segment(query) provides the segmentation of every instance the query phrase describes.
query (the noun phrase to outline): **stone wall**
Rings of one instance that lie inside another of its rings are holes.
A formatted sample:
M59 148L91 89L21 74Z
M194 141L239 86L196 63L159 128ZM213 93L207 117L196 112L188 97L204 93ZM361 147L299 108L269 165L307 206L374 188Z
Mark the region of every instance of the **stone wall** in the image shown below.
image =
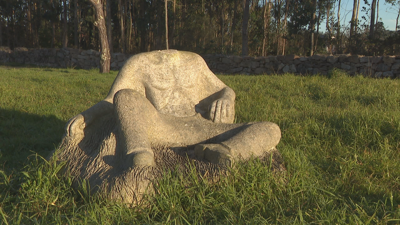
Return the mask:
M400 56L370 56L348 55L337 55L333 56L317 55L310 57L302 57L294 55L282 56L254 57L229 56L228 55L201 55L205 60L212 71L216 73L231 74L258 74L293 73L305 75L310 74L326 74L334 68L338 68L352 75L357 73L372 77L381 77L400 78ZM15 63L36 65L40 66L64 68L69 67L86 69L99 68L99 52L92 50L81 50L68 48L58 49L35 49L17 48L12 51L5 47L0 47L0 63ZM113 53L111 61L111 70L119 70L124 63L124 61L132 55L119 53Z

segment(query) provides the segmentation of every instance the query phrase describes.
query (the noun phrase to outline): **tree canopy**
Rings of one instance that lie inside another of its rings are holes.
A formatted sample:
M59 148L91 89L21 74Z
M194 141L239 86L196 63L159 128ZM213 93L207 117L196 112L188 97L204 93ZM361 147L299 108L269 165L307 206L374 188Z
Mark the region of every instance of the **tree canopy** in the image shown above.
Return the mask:
M359 0L354 0L356 9L350 25L338 22L340 0L307 0L303 1L291 0L119 0L99 0L104 12L109 48L112 52L136 53L166 48L166 39L170 48L196 52L202 54L208 53L261 56L294 54L305 55L320 53L348 53L369 55L384 54L399 54L398 33L385 30L382 22L372 23L373 0L365 0L371 8L359 9ZM90 0L0 0L0 45L13 49L17 47L38 48L46 48L65 47L100 50L101 42L96 16L96 11ZM400 0L384 0L387 2L400 9ZM372 28L375 32L373 36L369 35Z

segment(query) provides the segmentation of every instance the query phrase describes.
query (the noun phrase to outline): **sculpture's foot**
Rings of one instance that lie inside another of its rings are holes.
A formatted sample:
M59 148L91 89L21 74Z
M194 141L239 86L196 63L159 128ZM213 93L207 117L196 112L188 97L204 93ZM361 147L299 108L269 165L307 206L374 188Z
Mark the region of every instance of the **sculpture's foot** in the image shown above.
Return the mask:
M234 160L231 151L228 147L221 144L197 144L194 149L194 153L196 157L197 158L201 160L206 160L212 163L217 164L223 165L228 167L232 165Z
M150 150L143 150L139 151L136 151L132 153L128 154L133 156L132 163L131 167L138 167L151 166L155 166L154 153Z

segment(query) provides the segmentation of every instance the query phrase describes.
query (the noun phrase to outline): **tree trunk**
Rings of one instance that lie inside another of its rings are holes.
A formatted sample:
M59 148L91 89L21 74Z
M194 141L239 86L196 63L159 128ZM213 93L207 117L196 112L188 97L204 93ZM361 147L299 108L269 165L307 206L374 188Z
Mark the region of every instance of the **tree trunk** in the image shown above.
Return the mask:
M35 5L36 19L35 24L34 37L34 41L35 47L40 48L39 36L39 32L41 25L41 21L42 20L38 19L42 17L41 10L42 6L41 1L38 1Z
M397 33L398 25L398 24L400 13L399 11L397 18L396 19L396 23L395 30Z
M121 34L120 39L120 51L123 53L125 53L125 35L124 18L124 8L122 4L121 0L118 0L118 12L120 23L120 30Z
M289 8L290 1L288 0L286 0L286 6L284 20L284 29L283 27L284 34L287 34L287 19ZM282 51L282 55L285 55L286 39L286 37L283 37Z
M108 42L106 25L104 17L103 5L101 1L102 0L88 0L91 2L95 9L96 15L96 19L97 19L94 24L98 29L99 30L100 42L101 49L100 66L100 73L109 73L110 71L110 63L111 59L110 56L110 52Z
M318 44L319 34L320 16L321 18L321 10L318 11L317 27L316 36L315 38L314 51L317 51Z
M357 34L358 22L359 11L360 5L360 0L358 0L357 3L357 11L355 21L355 32L353 33Z
M276 55L279 55L280 49L280 38L281 40L280 33L280 21L281 23L280 8L281 0L276 0L275 3L275 12L276 30L276 43L277 41L276 48Z
M243 0L244 6L242 28L242 54L243 56L247 56L248 54L248 30L249 12L249 6L250 0Z
M62 47L65 48L67 47L68 43L68 35L67 18L67 9L66 0L63 0L63 28L62 43Z
M166 48L168 51L169 47L168 34L168 3L167 5L168 1L169 0L164 0L165 4L165 28L166 44Z
M313 7L312 11L313 9L311 23L310 29L311 28L310 34L311 32L311 41L310 52L310 56L313 56L314 54L314 33L315 27L316 11L316 1L318 0L313 0L313 6L311 7Z
M79 41L78 32L79 28L78 17L78 0L74 0L74 44L75 48L79 49L80 45L79 47Z
M355 28L355 23L357 11L357 2L358 2L357 0L353 0L353 10L351 19L350 24L350 38L352 38L354 34Z
M135 0L132 0L132 3L129 3L128 12L129 12L127 16L128 16L129 19L128 30L127 29L128 37L127 43L128 52L132 52L135 45L133 39L134 41L133 34L134 36L133 23L133 11L134 5L133 7L134 1Z
M55 43L56 39L56 23L53 21L51 21L52 31L51 47L52 48L54 48Z
M268 39L269 34L268 30L270 21L270 12L271 0L264 0L264 26L263 39L262 56L267 56L268 52L267 54L268 44L269 46Z
M340 30L340 8L341 0L339 0L338 5L337 20L338 21L337 24L337 36L336 34L337 42L337 48L339 52L340 50L341 43Z
M330 8L331 6L329 1L327 5L327 11L326 9L327 14L326 21L326 29L328 33L329 36L328 37L326 40L327 40L327 46L328 50L327 48L329 54L332 55L332 41L331 43L332 37L332 32L331 28L329 24L330 20Z
M233 49L234 35L234 34L236 26L237 20L237 13L238 1L234 1L234 9L233 9L234 11L232 21L231 33L230 46L230 50L232 53Z
M106 0L106 16L107 32L109 43L110 53L114 52L113 51L112 35L112 31L111 16L112 18L111 9L111 0Z
M2 31L3 23L3 17L0 17L0 46L3 46L3 37L2 39L3 33L3 29Z
M220 28L221 38L221 54L225 53L224 52L224 18L225 14L224 10L225 4L224 6L224 1L222 1L221 14Z
M375 21L375 14L376 4L376 0L372 0L371 7L371 14L370 27L369 36L371 39L374 38Z
M28 36L31 37L32 37L32 32L33 28L32 21L32 13L31 0L28 0L27 2L28 8L27 12L28 26ZM32 40L30 39L28 39L28 46L32 46L33 44L32 45Z
M376 7L376 18L375 25L376 27L379 20L379 0L377 0Z

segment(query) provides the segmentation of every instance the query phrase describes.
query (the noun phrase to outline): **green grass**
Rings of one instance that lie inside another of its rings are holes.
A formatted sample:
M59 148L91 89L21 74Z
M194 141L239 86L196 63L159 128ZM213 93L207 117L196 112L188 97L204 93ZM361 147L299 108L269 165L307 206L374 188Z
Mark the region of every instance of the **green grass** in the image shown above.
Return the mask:
M269 76L219 76L225 83L233 88L237 94L236 113L236 122L259 121L271 121L277 123L282 131L282 139L278 147L284 158L288 172L278 176L270 172L263 162L257 161L238 165L233 168L230 176L223 177L216 184L196 177L194 172L187 177L172 171L161 180L158 189L158 195L148 198L147 204L131 208L89 193L87 187L71 189L71 178L60 176L59 171L62 166L50 163L43 159L57 146L61 139L64 125L69 118L91 106L105 97L117 73L99 74L95 71L68 69L27 68L0 66L0 224L193 224L400 224L400 80L364 78L360 76L350 77L339 71L333 71L330 77L317 76L303 77L289 74Z

